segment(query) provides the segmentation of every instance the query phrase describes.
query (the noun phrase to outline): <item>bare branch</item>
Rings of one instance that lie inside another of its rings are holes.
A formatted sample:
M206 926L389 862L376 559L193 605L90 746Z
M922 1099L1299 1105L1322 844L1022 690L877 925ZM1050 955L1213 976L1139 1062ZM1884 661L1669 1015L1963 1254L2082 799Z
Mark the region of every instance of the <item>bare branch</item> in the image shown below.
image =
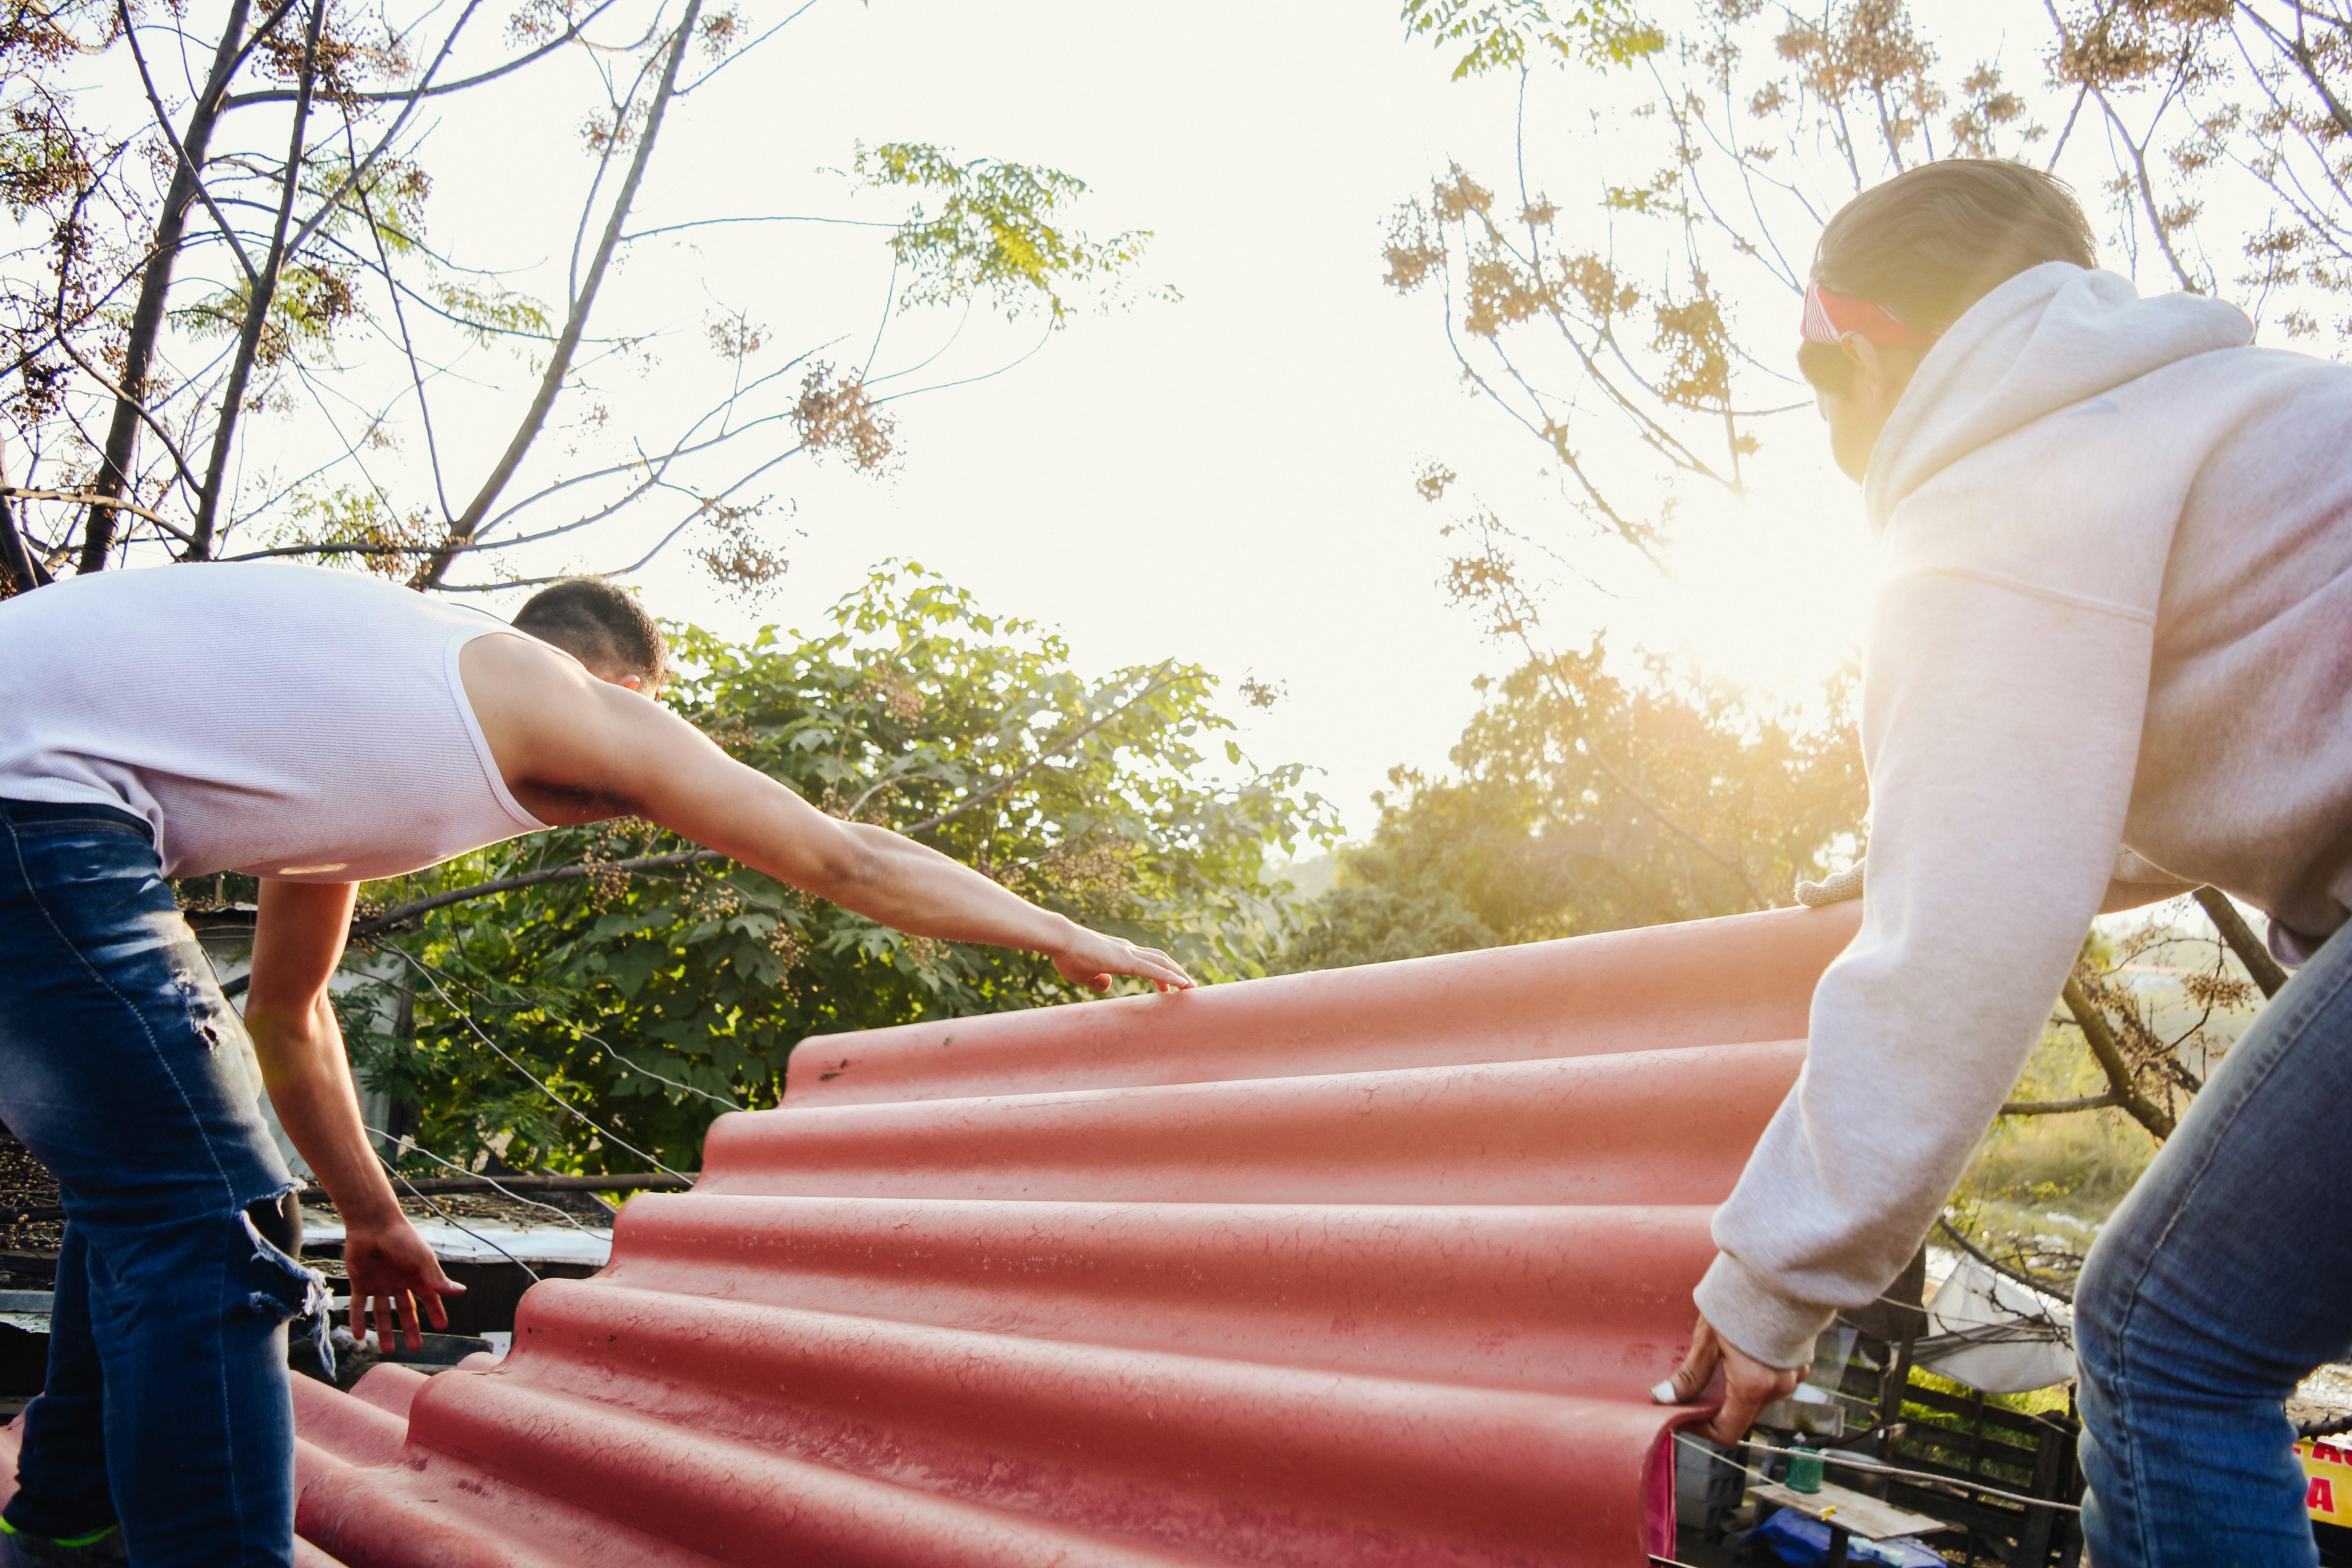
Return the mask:
M184 539L185 533L152 510L124 500L92 491L68 491L0 486L0 495L15 499L62 501L92 507L102 507L132 513Z
M595 297L609 268L657 140L701 6L701 0L689 0L671 43L660 83L647 114L632 164L615 201L589 273L572 303L563 331L554 348L535 396L505 452L447 537L452 551L431 558L416 575L416 587L436 586L443 581L457 547L470 541L538 437L572 363Z
M2139 1091L2130 1065L2116 1041L2105 1016L2084 988L2078 977L2070 974L2061 995L2109 1081L2117 1104L2160 1141L2168 1139L2175 1129L2175 1118Z
M315 86L318 47L325 19L326 0L314 0L305 36L305 50L289 151L282 178L282 191L270 246L258 279L252 285L246 316L223 397L206 477L199 495L196 515L184 560L209 559L220 499L247 385L288 251L287 233L299 189L310 110Z
M2287 982L2288 975L2249 926L2227 895L2209 885L2198 888L2192 894L2266 998L2275 997Z
M243 59L251 0L231 0L205 88L196 97L185 134L176 140L177 162L141 278L141 286L125 343L121 383L113 386L116 401L92 490L106 497L120 498L128 485L142 423L163 434L143 405L189 206L196 196L194 171L204 167L229 82ZM92 505L88 513L78 570L87 573L104 569L118 521L115 509ZM282 0L254 36L276 25L294 0ZM189 478L187 463L174 452L184 478Z
M538 61L582 37L586 28L603 16L617 0L602 0L587 14L548 42L518 58L485 72L449 83L352 94L353 102L408 102L462 91L493 81ZM225 109L235 109L261 103L292 101L296 93L274 89L234 96L226 101Z
M2032 1116L2060 1114L2119 1106L2124 1102L2113 1091L2104 1094L2064 1100L2015 1101L2003 1103L1999 1113L2005 1116Z
M126 0L118 0L118 14L124 39L131 52L158 128L172 145L178 171L185 174L199 198L204 202L249 281L258 276L233 227L204 183L202 173L173 131L168 115L152 81L143 51L140 47Z

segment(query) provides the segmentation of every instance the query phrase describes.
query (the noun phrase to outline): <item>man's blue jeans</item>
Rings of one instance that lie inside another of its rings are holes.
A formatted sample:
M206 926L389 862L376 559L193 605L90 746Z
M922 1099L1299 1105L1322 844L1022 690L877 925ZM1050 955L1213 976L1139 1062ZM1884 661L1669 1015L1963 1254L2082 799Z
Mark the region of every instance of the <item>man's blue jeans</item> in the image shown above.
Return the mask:
M247 1211L268 1216L295 1184L258 1115L250 1049L167 885L142 821L108 808L0 802L0 1119L58 1179L68 1222L60 1252L47 1386L27 1410L17 1492L4 1517L24 1534L58 1539L87 1534L119 1518L133 1564L284 1568L292 1556L292 1422L284 1324L310 1302L312 1277L257 1233Z
M2315 954L2231 1049L2093 1248L2076 1299L2086 1534L2095 1568L2310 1568L2318 1560L2283 1399L2311 1369L2352 1351L2352 1225L2344 1224L2345 1115L2352 1101L2352 927L2343 929Z

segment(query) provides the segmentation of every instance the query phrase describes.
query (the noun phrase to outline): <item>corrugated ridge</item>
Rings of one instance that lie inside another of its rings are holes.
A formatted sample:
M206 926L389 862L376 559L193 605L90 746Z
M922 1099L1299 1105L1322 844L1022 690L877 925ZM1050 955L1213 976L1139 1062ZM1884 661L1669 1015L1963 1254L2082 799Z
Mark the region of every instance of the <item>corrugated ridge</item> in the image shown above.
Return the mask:
M709 1130L699 1192L1158 1202L1683 1204L1719 1201L1803 1059L1801 1040L1559 1059L722 1115Z
M714 1559L620 1522L605 1511L581 1508L541 1489L513 1489L420 1445L412 1445L399 1464L372 1467L333 1466L299 1481L296 1524L302 1538L335 1554L347 1568L713 1568L717 1563L768 1563L774 1558Z
M1046 1563L1078 1568L1167 1568L1202 1562L1189 1552L1154 1550L1060 1529L1030 1517L871 1478L494 1373L479 1379L442 1379L420 1404L419 1416L431 1420L433 1463L482 1477L488 1495L499 1496L499 1477L523 1479L503 1494L587 1510L642 1535L658 1532L673 1552L698 1553L709 1562L750 1565L803 1562L853 1568L920 1564L925 1568L1022 1568ZM581 1563L636 1562L607 1549L592 1548Z
M793 1052L785 1102L799 1107L1210 1081L1546 1058L1801 1037L1814 977L1853 937L1858 906L1821 910L1792 910L1146 996L809 1038Z
M1491 1563L1554 1561L1585 1531L1639 1536L1639 1471L1668 1414L1648 1404L1480 1389L1088 1346L629 1291L593 1283L535 1295L529 1362L518 1363L496 1403L510 1412L520 1392L604 1407L575 1425L601 1426L614 1409L687 1443L737 1446L1083 1530L1113 1521L1120 1536L1168 1550L1213 1539L1223 1561L1272 1563ZM496 1475L509 1463L506 1418L486 1420L478 1449L456 1437L445 1402L436 1401L436 1447ZM1604 1430L1618 1437L1597 1458L1590 1439ZM753 1391L789 1390L785 1403Z
M1714 1255L1707 1229L1713 1205L1534 1206L1195 1205L745 1197L695 1194L641 1197L622 1215L616 1261L597 1282L991 1332L1507 1387L1639 1394L1672 1369L1689 1330L1689 1291ZM1618 1266L1632 1255L1653 1261L1645 1271Z

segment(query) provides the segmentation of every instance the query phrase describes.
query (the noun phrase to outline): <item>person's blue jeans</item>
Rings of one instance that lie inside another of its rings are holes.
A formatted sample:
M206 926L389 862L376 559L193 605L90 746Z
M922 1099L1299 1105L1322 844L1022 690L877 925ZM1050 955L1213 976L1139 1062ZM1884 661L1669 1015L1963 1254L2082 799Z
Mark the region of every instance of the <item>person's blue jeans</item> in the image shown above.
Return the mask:
M26 1409L17 1494L4 1511L7 1525L26 1535L66 1540L119 1522L136 1568L290 1565L293 1545L292 1415L286 1360L286 1321L316 1303L317 1279L262 1235L295 1184L258 1115L249 1046L176 905L142 820L104 807L0 802L0 1120L58 1178L65 1211L46 1389Z
M2312 1568L2317 1557L2284 1398L2315 1367L2352 1352L2352 1226L2342 1222L2345 1113L2352 1102L2352 926L2324 944L2233 1047L2091 1250L2076 1296L2085 1531L2094 1568Z

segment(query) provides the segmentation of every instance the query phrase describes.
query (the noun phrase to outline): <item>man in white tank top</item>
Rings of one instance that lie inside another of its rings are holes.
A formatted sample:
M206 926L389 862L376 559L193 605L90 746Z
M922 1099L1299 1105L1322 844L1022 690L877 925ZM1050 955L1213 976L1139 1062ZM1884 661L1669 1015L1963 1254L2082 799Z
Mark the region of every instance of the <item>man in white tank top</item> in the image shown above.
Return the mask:
M18 1493L0 1516L0 1548L26 1561L287 1565L292 1555L291 1417L283 1325L319 1307L320 1280L300 1266L294 1183L257 1116L250 1059L285 1129L344 1219L354 1330L415 1344L455 1286L404 1215L367 1139L329 993L362 880L400 874L535 828L635 814L787 883L914 934L1040 951L1068 978L1101 990L1125 973L1175 990L1192 983L1167 955L1078 926L899 834L826 816L652 700L669 670L659 633L629 595L594 580L559 583L529 604L513 626L350 574L280 564L210 564L80 576L0 602L0 1118L58 1177L66 1210L47 1385L27 1413ZM163 879L217 871L261 878L249 991L242 1021L225 1001Z

